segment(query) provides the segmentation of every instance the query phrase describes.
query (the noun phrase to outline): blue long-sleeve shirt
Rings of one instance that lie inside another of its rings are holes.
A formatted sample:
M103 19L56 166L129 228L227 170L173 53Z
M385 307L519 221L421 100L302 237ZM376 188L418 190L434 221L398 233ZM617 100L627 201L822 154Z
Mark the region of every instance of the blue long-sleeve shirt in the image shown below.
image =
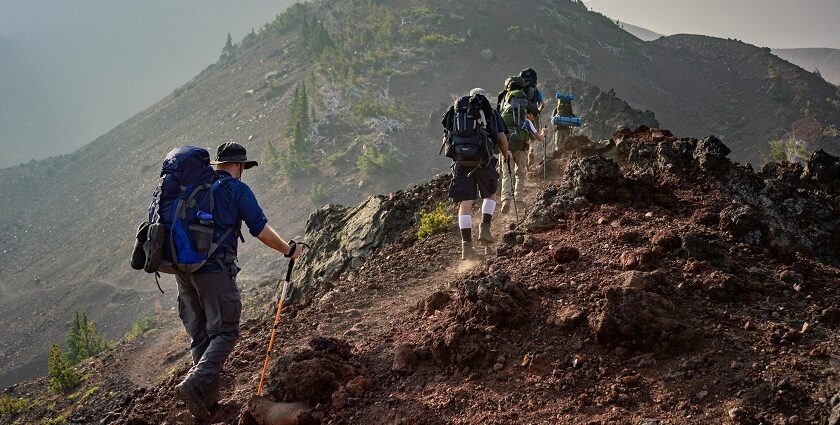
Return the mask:
M215 193L214 200L214 241L219 240L227 230L233 227L233 231L228 234L223 241L219 241L219 247L213 258L223 256L226 251L232 254L237 253L242 221L247 225L250 235L257 237L265 227L268 221L253 192L247 184L238 179L232 178L230 174L225 171L216 171L220 178L228 178ZM213 272L220 271L218 264L211 260L198 271L203 272Z

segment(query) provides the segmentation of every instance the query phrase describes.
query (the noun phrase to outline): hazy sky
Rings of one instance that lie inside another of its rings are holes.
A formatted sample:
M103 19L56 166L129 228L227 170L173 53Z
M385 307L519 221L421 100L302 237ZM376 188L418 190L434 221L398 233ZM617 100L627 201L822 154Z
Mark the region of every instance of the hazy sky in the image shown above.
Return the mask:
M226 0L0 0L0 168L27 161L70 152L93 140L180 86L218 58L228 32L238 41L250 30L270 21L294 0L248 0L243 2Z
M703 34L736 39L763 47L779 48L820 47L840 48L840 0L627 0L592 0L585 2L589 7L610 17L666 35L681 33Z
M271 20L293 0L0 0L0 168L28 161L70 152L93 140L172 91L217 59L227 33L239 40L249 30ZM591 0L586 4L608 16L664 34L685 32L735 38L757 45L771 47L840 47L840 0L704 0Z

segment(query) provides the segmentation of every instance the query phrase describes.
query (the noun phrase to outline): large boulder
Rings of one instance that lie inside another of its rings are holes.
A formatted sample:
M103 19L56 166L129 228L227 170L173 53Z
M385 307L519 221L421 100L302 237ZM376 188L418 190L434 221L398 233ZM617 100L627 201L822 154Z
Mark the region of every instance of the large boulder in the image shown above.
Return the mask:
M337 205L327 205L314 212L307 221L304 240L314 247L294 275L296 287L305 288L318 282L336 280L346 269L358 267L378 249L386 243L396 240L404 231L416 225L420 209L432 209L436 203L445 201L446 188L451 180L451 175L440 175L423 185L417 186L405 191L397 192L388 197L379 195L369 197L355 207L348 207Z
M594 203L610 202L621 196L624 183L624 179L617 163L599 156L593 156L570 162L566 169L562 184L565 191L574 197L583 197Z
M807 177L823 186L831 193L840 193L840 157L833 156L822 150L813 153L806 166L805 172Z
M677 348L683 345L687 338L686 330L688 326L681 318L674 305L662 296L633 287L609 287L606 293L606 301L596 314L590 315L589 326L595 334L598 342L606 346L618 346L646 351L662 348Z
M614 90L606 92L601 92L597 95L589 112L585 115L586 123L584 130L592 140L598 140L610 138L616 130L623 127L628 128L634 128L641 125L649 127L659 127L658 123L653 112L647 110L641 111L633 108L625 101L615 96Z

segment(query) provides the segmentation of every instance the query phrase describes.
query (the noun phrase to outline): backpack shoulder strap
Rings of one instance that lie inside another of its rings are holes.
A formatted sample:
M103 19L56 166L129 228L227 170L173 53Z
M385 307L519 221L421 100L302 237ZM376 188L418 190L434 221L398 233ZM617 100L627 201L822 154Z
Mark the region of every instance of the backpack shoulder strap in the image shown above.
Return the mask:
M213 206L215 194L226 182L233 180L233 176L225 176L218 179L212 184L211 191L211 206ZM231 228L227 229L225 233L220 237L218 242L224 241L230 234L232 231L237 230L238 237L243 243L245 242L244 237L241 232L238 228L238 226L231 226ZM211 208L211 213L214 213L214 209ZM214 250L216 248L211 248Z

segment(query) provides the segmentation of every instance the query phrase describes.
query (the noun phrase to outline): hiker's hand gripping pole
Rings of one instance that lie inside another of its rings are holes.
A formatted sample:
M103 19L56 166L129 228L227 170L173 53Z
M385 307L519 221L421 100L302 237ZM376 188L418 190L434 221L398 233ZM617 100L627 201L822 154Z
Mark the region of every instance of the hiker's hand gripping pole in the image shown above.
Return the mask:
M516 221L517 223L519 222L518 209L517 202L516 204L514 181L511 164L511 160L506 160L505 162L507 166L508 174L509 181L511 182L510 186L511 193L511 197L513 201Z
M276 337L276 333L280 322L283 306L289 290L291 277L295 262L294 258L290 259L285 278L280 295L278 299L278 305L264 363L258 386L257 395L262 395L263 393L265 378L266 377L270 361L270 356L273 349ZM297 244L309 249L309 245L302 242L289 241L294 250Z

